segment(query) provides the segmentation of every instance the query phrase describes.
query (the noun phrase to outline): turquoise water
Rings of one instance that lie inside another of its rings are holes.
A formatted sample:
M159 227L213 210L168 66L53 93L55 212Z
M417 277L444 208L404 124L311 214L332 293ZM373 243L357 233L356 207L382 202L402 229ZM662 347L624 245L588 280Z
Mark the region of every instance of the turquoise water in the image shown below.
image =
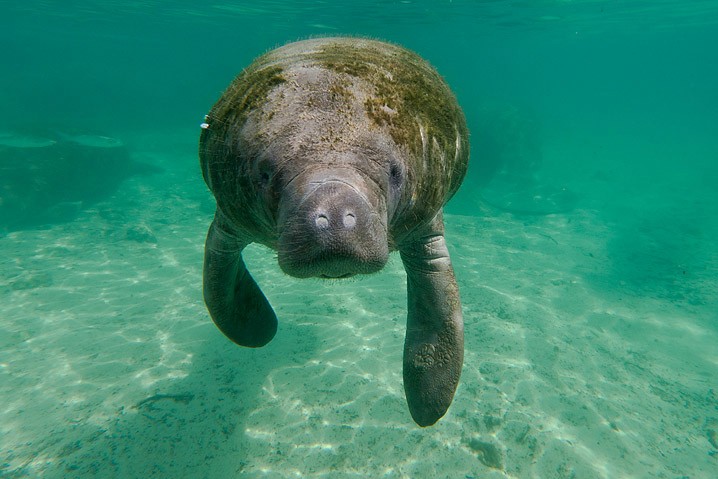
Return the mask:
M0 5L0 254L0 477L114 477L665 478L718 477L718 139L718 1L388 1L367 2L58 2L28 1ZM447 236L462 296L466 329L465 365L454 403L438 425L423 430L413 423L405 405L400 368L406 308L404 271L397 257L378 275L344 282L299 281L281 274L273 251L251 246L245 261L278 312L279 334L266 348L251 350L233 346L212 324L201 298L202 245L215 205L201 178L196 151L201 119L234 76L256 56L276 46L312 35L362 35L400 43L429 59L453 88L467 116L472 146L469 172L461 190L446 209Z

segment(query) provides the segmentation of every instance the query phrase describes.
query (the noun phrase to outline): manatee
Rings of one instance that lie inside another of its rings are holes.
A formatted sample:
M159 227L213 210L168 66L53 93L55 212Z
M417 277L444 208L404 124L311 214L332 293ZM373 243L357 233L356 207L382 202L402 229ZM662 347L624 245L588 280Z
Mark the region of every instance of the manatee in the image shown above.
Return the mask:
M384 268L390 252L399 251L407 276L408 313L403 364L404 386L410 413L419 426L430 426L445 414L452 401L463 365L463 322L459 292L444 235L442 208L458 189L466 173L469 153L468 132L463 113L445 81L429 64L414 53L396 45L368 39L336 37L305 40L289 44L260 56L237 76L205 117L200 137L199 154L203 178L216 199L216 211L206 239L203 274L203 297L213 321L230 340L245 347L262 347L277 333L277 316L248 270L241 253L249 243L257 242L276 250L280 269L292 277L336 279L375 273Z

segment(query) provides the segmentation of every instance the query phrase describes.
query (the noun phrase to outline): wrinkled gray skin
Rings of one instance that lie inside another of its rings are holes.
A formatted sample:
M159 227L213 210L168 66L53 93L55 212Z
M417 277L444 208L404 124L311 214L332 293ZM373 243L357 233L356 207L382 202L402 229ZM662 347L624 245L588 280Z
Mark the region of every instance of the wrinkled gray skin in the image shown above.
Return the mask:
M404 385L410 412L420 426L432 425L447 412L458 383L463 361L463 324L459 294L445 240L441 208L460 186L468 162L468 137L464 117L448 87L433 69L413 53L390 44L355 38L325 38L293 43L263 55L238 76L208 114L200 140L200 158L204 178L217 200L217 210L206 240L204 268L204 300L215 323L228 338L241 346L260 347L271 341L276 332L278 318L244 264L241 250L254 241L276 249L280 268L293 277L343 278L382 270L391 251L399 250L407 274L408 318L404 351Z

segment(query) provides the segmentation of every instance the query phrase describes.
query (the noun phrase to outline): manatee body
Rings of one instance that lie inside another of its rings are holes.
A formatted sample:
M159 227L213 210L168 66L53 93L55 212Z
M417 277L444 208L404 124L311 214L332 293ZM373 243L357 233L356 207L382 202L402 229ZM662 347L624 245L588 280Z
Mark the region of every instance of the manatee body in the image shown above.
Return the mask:
M458 189L466 172L469 150L466 120L451 91L436 71L416 54L395 45L366 39L341 37L305 40L287 45L259 57L235 79L207 115L200 138L199 154L204 179L216 198L217 209L206 240L203 281L204 299L214 322L229 339L242 346L259 347L271 341L277 330L277 316L242 260L242 250L253 241L277 250L280 269L294 277L342 278L381 271L391 251L399 251L407 274L408 318L404 351L404 386L411 415L420 426L431 425L444 415L454 396L463 363L463 322L458 289L444 237L442 207Z

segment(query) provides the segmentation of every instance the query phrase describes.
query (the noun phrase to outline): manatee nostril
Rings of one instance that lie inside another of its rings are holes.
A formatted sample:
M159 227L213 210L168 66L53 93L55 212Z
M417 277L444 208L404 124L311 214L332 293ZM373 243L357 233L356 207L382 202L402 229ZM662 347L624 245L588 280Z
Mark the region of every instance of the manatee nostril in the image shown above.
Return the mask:
M356 218L354 214L352 213L346 213L343 218L343 224L345 228L353 228L356 223Z
M319 228L324 229L328 227L329 225L329 221L328 217L324 214L318 214L315 220L315 225Z
M341 229L353 229L357 222L356 215L351 211L345 211L343 215L339 216L339 215L334 216L326 212L317 213L314 219L314 223L317 229L321 230L334 229L336 228ZM341 216L341 222L338 221Z

